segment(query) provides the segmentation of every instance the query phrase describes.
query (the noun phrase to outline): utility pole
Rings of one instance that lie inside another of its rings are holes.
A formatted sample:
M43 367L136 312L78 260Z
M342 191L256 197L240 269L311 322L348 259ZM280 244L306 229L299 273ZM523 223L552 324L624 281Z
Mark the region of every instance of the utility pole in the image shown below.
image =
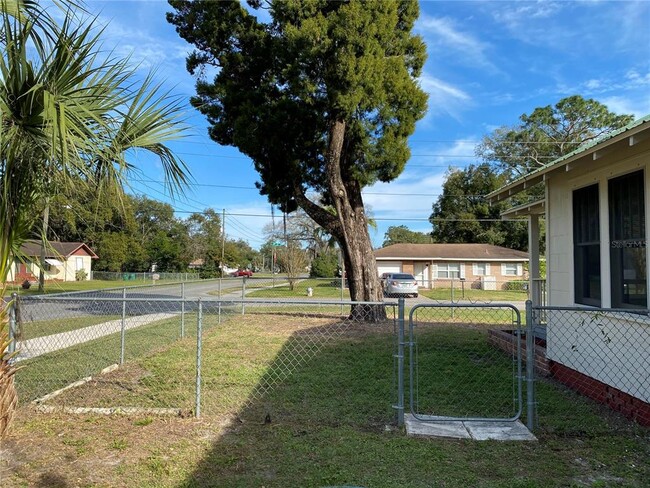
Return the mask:
M224 259L225 247L225 209L222 209L222 243L221 258L220 271L222 278L223 276Z

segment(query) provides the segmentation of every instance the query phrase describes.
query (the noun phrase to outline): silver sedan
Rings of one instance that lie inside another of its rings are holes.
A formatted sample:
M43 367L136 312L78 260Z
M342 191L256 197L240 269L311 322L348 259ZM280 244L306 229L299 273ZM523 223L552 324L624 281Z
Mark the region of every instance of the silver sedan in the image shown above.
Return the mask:
M387 275L383 280L384 286L384 296L409 296L418 297L418 285L413 275L404 273L392 273Z

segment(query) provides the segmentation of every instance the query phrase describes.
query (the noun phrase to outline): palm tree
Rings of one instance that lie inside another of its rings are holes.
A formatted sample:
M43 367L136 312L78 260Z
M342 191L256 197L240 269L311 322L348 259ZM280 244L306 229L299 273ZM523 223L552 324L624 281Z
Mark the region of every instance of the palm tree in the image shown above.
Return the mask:
M173 98L154 83L151 74L140 83L127 61L102 54L100 39L93 22L77 23L73 12L68 10L60 26L29 0L0 0L0 20L4 37L0 41L4 45L0 57L0 278L2 282L0 297L5 295L9 270L15 259L24 259L20 254L20 246L28 237L49 195L73 187L88 191L122 190L134 166L127 161L127 152L143 148L159 157L167 177L168 187L172 193L182 192L188 180L188 169L167 146L168 142L183 136L186 128L180 117L180 100ZM7 315L5 307L0 318L0 438L6 433L16 400L13 378L14 371L8 354Z

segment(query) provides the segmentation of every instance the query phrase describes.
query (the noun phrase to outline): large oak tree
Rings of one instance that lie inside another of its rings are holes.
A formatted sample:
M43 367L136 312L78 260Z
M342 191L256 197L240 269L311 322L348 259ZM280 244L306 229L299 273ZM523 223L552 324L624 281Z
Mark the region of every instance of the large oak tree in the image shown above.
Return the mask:
M264 23L256 13L263 3L258 0L248 0L248 9L238 1L201 1L169 0L175 11L167 16L182 37L197 48L187 59L187 69L194 74L217 73L212 80L200 75L191 103L206 116L210 124L209 134L217 143L234 146L252 159L261 179L259 191L287 212L300 208L337 240L342 248L353 301L378 301L382 299L361 192L362 188L377 181L391 181L402 172L410 154L407 139L426 110L426 96L417 83L425 58L425 47L422 39L411 32L420 11L416 0L382 1L270 0L267 5L271 20ZM382 318L379 306L371 312L363 307L355 307L352 314L374 320ZM318 200L308 198L308 193L321 195Z

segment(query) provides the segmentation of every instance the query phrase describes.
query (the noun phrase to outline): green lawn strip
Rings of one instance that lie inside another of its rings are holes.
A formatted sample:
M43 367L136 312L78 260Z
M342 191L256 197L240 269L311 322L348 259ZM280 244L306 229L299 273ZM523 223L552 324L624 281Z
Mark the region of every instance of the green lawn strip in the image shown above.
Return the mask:
M464 292L460 289L454 289L453 297L454 301L460 300L487 301L524 301L528 299L527 292L523 291L493 290L480 290L467 288ZM450 288L435 288L430 290L425 288L420 288L420 294L435 300L451 300L452 294Z
M489 345L487 341L487 328L470 328L446 325L441 327L418 329L414 337L417 346L414 350L414 365L417 371L417 380L414 386L414 397L417 402L417 412L421 414L466 417L510 418L516 415L518 408L516 381L516 361Z
M79 291L88 291L112 288L117 288L141 286L147 286L145 285L155 286L172 284L180 282L173 280L160 280L155 282L151 280L115 280L111 281L103 280L85 280L87 281L53 282L46 282L44 294L51 294ZM7 294L15 292L20 295L38 295L43 294L38 291L38 285L32 285L29 289L25 290L18 284L12 284L8 286Z
M426 306L430 304L423 304L423 306L417 307L406 307L405 318L408 328L408 322L412 308L416 309L413 314L414 324L423 323L423 324L432 323L454 323L499 325L502 329L513 329L517 319L517 313L512 309L508 307L497 308L483 307L464 307L461 305L451 307L445 306ZM520 311L519 315L522 326L525 325L525 315L524 311Z
M27 340L39 337L80 329L86 327L95 325L121 318L115 315L92 315L94 316L73 317L62 319L54 319L41 321L27 322L21 322L19 330L19 340Z
M316 300L319 298L341 298L340 280L334 278L330 280L314 279L302 279L296 282L292 291L287 280L278 281L281 285L273 287L271 282L267 281L262 285L261 283L256 284L257 287L263 286L265 288L246 293L246 296L252 298L291 298L298 297L302 298L307 296L307 288L312 288L312 295L311 299ZM345 289L343 293L343 300L350 300L349 290ZM248 289L249 283L246 284Z
M21 402L27 402L68 385L85 377L97 375L103 368L119 362L121 343L120 332L112 334L77 345L56 351L18 363L20 368L16 375L16 382ZM162 320L125 331L125 361L168 347L180 337L180 317ZM196 320L188 320L187 329L188 336L195 335L196 327Z
M549 381L537 381L540 416L539 442L485 442L408 438L394 426L395 379L393 326L341 325L335 318L329 321L290 316L233 316L219 325L214 314L204 319L202 407L205 422L218 421L220 413L235 412L239 416L223 434L208 442L198 438L175 444L173 455L153 449L148 455L129 457L128 447L123 455L132 461L116 466L116 475L134 485L155 487L262 486L269 487L305 486L428 487L432 486L467 487L644 486L650 474L648 431L632 424ZM418 329L418 356L422 367L435 368L434 374L419 377L422 386L445 396L443 407L463 413L466 403L480 400L488 412L502 405L502 399L466 376L488 369L499 378L511 374L511 357L498 351L487 351L482 328L436 328L432 325ZM110 385L112 404L120 404L134 394L144 402L141 406L159 405L193 400L196 337L189 337L129 363ZM97 399L96 389L81 387L69 399ZM169 320L169 337L176 335L178 323Z
M244 424L236 433L228 434L214 445L193 473L182 483L174 485L160 476L146 486L178 486L189 488L214 486L245 487L256 486L275 487L298 486L302 487L359 486L378 488L400 487L419 488L440 486L451 487L550 487L569 484L580 472L580 467L574 465L571 455L564 457L534 444L458 441L435 439L406 438L401 432L383 432L379 430L361 430L349 426L305 425L281 422L268 425ZM581 449L575 454L584 455L588 449ZM565 451L561 455L573 454Z

